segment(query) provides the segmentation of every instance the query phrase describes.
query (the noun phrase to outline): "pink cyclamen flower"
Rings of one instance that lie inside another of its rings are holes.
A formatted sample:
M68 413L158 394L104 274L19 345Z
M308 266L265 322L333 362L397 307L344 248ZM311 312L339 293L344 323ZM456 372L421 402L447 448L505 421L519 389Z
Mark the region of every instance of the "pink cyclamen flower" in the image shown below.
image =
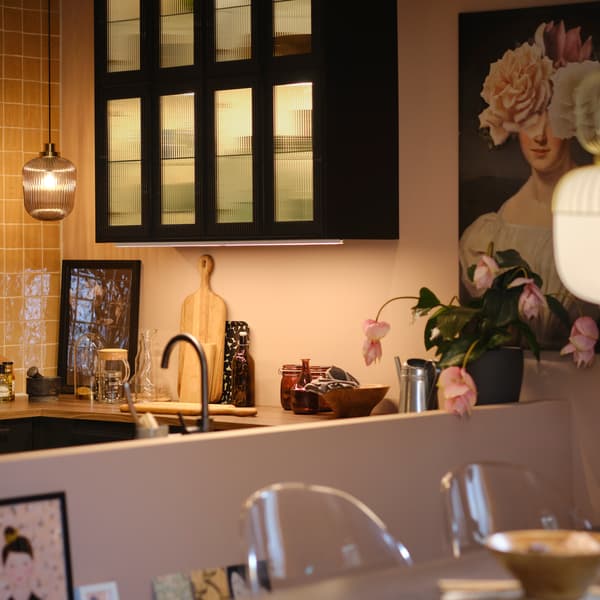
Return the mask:
M492 285L493 282L499 271L499 267L496 261L491 257L485 254L480 257L473 274L473 279L476 289L481 290L489 289Z
M569 343L561 349L560 355L573 353L573 358L579 368L582 365L587 367L592 364L594 357L594 348L599 336L598 326L591 317L585 316L577 318L572 327L569 338Z
M438 389L441 403L446 411L460 416L471 413L471 408L476 404L477 398L477 388L472 378L465 368L455 366L444 369L441 373L438 380Z
M390 331L390 325L386 322L369 319L364 321L363 326L363 330L366 337L363 344L362 353L367 366L380 359L382 355L382 348L380 340Z
M518 301L518 309L520 314L527 319L532 319L538 317L541 307L547 307L547 302L545 297L538 286L534 282L534 280L530 278L518 277L507 287L511 288L525 285Z

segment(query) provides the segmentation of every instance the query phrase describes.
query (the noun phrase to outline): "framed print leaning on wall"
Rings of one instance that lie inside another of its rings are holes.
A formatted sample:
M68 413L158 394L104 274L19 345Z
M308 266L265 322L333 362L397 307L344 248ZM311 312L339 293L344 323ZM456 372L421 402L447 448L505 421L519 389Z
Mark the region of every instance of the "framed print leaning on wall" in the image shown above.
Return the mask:
M74 375L76 359L80 378L78 385L92 390L95 371L92 348L116 348L127 349L129 365L134 366L137 347L141 260L124 261L114 260L86 261L64 260L62 265L58 359L58 374L62 379L62 392L74 394Z
M555 296L568 311L572 323L582 313L598 319L600 310L573 297L562 285L554 266L551 204L554 187L560 177L574 167L591 162L591 157L578 145L574 129L573 90L588 71L600 69L600 1L510 10L463 13L459 16L459 250L461 277L461 300L480 295L467 276L467 270L493 242L495 251L516 249L543 280L542 292ZM532 327L542 348L558 349L565 344L570 332L548 309L544 310Z
M19 598L26 597L32 600L73 600L65 494L60 492L41 495L6 499L0 499L0 525L2 533L2 576L0 580L0 594L2 598Z

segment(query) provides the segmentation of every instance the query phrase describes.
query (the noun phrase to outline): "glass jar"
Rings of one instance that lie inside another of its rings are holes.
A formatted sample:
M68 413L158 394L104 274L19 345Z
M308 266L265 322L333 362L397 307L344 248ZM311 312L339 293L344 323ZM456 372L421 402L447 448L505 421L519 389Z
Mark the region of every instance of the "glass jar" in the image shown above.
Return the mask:
M302 363L302 369L295 384L292 387L290 392L291 402L291 409L296 414L313 414L318 412L319 408L319 394L313 391L304 389L306 385L311 382L312 378L309 362L310 359L301 359Z
M281 405L284 410L291 410L291 389L295 384L302 369L301 365L289 364L284 364L280 370L281 377L280 388L280 399Z
M285 364L278 370L281 376L280 389L280 399L281 405L284 410L291 410L291 389L297 381L302 369L302 365L294 364ZM325 377L329 367L310 365L311 379ZM331 409L326 403L321 400L319 395L319 412L331 411Z
M123 384L129 379L130 373L127 349L115 348L103 348L98 351L98 373L97 377L98 387L98 392L97 401L105 403L115 403L120 402L123 398Z

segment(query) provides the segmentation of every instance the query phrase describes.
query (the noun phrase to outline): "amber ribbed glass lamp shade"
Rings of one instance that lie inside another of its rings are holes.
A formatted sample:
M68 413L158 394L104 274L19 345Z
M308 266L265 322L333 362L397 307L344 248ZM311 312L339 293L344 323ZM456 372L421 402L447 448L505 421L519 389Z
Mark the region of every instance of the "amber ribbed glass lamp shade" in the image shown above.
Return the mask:
M23 166L23 181L24 207L31 216L39 220L51 221L60 220L66 217L73 210L76 185L76 168L70 161L61 157L54 150L54 144L48 143L39 157L31 160Z

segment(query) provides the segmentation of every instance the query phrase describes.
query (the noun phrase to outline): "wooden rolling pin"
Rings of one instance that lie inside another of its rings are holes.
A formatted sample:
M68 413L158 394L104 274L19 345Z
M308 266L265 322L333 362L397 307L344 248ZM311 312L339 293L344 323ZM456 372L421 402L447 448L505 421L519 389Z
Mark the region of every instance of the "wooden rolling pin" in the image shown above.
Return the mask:
M153 401L155 402L139 402L134 404L135 409L138 413L151 412L154 414L176 414L180 413L186 416L199 416L201 413L201 408L198 402ZM209 403L209 415L251 416L255 416L258 410L254 407L238 407L228 404ZM126 403L120 405L120 412L130 412L128 404Z

